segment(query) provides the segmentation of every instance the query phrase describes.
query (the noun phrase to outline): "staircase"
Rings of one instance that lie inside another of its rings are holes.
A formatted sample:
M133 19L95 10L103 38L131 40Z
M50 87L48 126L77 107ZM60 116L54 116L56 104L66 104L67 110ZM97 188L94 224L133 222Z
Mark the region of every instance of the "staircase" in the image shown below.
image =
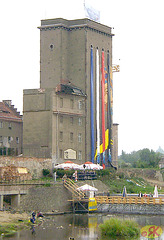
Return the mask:
M68 178L64 180L64 186L73 194L73 198L76 198L80 200L80 199L84 198L85 195L83 191L79 190L76 189L79 187L75 182Z

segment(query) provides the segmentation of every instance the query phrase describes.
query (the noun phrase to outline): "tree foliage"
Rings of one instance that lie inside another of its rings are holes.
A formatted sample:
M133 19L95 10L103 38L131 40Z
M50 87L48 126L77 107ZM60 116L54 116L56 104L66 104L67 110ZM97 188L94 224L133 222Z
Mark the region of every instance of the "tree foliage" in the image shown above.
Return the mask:
M161 158L161 154L153 151L154 150L149 150L148 148L144 148L144 149L138 151L134 151L128 154L123 151L122 150L122 154L119 158L119 162L120 160L121 167L125 167L142 168L153 168L158 167L158 164Z

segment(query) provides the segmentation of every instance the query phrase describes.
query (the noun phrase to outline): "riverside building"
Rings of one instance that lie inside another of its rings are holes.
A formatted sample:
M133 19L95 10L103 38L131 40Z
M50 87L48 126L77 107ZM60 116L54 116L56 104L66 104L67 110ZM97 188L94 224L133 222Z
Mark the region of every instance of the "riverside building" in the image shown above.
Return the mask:
M113 165L117 166L118 144L117 130L119 124L113 124L113 98L112 63L112 39L113 35L109 27L88 19L67 20L60 18L56 19L41 20L40 33L40 89L28 89L24 90L24 100L23 109L24 115L23 119L24 123L23 128L23 151L25 156L46 157L53 158L55 164L70 160L81 164L88 161L103 163L107 166L110 158ZM101 79L103 74L104 80Z

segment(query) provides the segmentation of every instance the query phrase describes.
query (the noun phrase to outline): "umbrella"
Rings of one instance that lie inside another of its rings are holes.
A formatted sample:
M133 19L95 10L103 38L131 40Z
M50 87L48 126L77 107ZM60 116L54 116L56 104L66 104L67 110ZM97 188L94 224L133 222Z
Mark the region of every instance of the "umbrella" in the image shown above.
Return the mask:
M153 197L157 197L158 199L158 192L157 185L155 185L155 187Z
M76 164L71 161L67 161L65 162L57 165L53 168L60 169L68 170L72 169L76 170L80 168L80 165Z
M126 197L127 195L126 185L125 187L124 185L123 192L123 197Z
M86 162L82 165L79 166L83 167L83 171L84 169L91 170L100 170L104 168L98 164L95 164L91 162Z
M98 191L98 189L87 184L86 184L82 186L77 188L77 190L86 191Z

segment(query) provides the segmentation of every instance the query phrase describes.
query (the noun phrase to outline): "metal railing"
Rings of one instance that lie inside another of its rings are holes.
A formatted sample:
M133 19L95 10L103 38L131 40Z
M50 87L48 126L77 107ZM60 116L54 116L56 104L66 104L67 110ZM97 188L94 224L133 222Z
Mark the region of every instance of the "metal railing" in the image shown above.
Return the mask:
M113 196L97 196L95 197L97 202L97 203L102 204L148 204L146 205L152 204L156 205L157 204L159 205L164 204L164 198L160 197L156 198L150 197L129 197Z
M83 191L77 190L78 186L75 182L68 178L66 180L65 178L63 182L65 187L73 194L73 198L77 198L80 199L85 197L85 195Z

